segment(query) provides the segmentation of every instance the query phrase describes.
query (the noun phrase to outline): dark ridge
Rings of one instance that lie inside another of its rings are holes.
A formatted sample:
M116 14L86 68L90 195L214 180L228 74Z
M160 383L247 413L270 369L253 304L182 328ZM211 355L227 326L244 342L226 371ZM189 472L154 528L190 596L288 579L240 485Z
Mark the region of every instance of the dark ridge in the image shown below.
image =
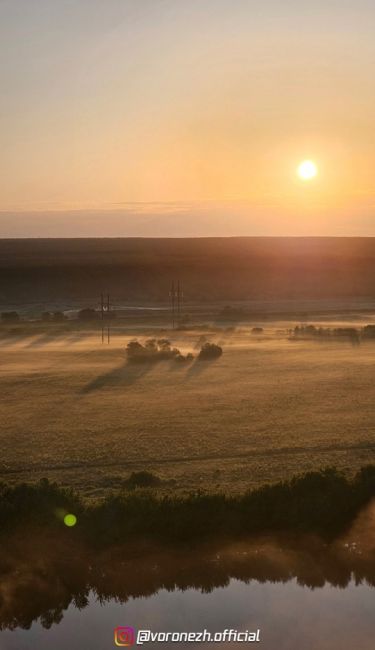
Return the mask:
M241 300L262 299L266 300L311 299L370 299L375 297L375 238L241 238L161 239L132 238L116 239L17 239L0 241L0 303L20 304L29 300L51 302L74 300L97 301L99 292L109 290L116 300L167 301L171 278L179 278L184 284L185 300L190 301Z

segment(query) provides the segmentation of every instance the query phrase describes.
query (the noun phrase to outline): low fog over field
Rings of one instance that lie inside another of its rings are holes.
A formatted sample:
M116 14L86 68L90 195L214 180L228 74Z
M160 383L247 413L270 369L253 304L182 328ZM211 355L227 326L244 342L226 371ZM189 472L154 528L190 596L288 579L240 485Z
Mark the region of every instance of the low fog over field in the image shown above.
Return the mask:
M63 335L42 334L2 337L0 376L2 410L0 478L11 482L45 477L78 487L88 495L98 495L120 486L132 471L149 470L166 480L162 488L185 491L198 488L234 491L330 464L351 471L375 459L373 408L373 383L375 359L375 343L368 341L355 346L348 340L291 339L288 334L291 323L266 323L263 334L253 335L249 326L212 331L167 332L167 337L184 354L192 351L195 360L178 363L174 360L136 364L127 361L125 349L133 334L114 334L109 345L102 345L95 332L73 332ZM223 356L209 361L197 361L196 356L203 339L222 345ZM155 333L147 332L137 336L141 343Z

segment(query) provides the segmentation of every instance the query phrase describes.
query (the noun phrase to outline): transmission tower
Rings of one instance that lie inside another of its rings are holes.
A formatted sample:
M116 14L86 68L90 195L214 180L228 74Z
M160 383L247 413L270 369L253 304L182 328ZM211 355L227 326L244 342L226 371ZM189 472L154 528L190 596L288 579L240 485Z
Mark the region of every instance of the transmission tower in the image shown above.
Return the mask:
M177 280L177 284L173 279L171 286L169 294L171 306L172 320L172 329L175 329L176 325L180 324L183 296L182 287L179 280Z
M171 288L169 294L171 306L172 320L172 329L176 328L175 327L175 300L176 298L174 281L172 281Z
M104 294L102 292L101 297L101 320L102 324L101 329L101 340L103 345L105 338L105 333L106 335L108 345L110 342L110 326L111 322L110 313L111 305L110 298L110 294L108 293L105 300ZM104 320L108 321L106 327L105 325Z

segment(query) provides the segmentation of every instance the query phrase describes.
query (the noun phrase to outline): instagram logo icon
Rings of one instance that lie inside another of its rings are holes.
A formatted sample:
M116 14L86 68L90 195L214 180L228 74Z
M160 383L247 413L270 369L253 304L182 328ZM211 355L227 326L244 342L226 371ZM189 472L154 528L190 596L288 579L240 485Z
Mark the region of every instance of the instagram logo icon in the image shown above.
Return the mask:
M134 645L135 637L134 632L134 628L126 626L117 626L114 631L114 641L116 646L127 647Z

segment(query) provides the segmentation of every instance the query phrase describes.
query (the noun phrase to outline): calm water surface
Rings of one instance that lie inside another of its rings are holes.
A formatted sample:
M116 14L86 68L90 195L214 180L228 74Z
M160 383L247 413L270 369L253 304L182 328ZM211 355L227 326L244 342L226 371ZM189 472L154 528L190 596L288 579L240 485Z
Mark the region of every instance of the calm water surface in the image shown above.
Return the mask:
M226 629L260 631L260 643L145 643L143 647L254 647L272 650L375 650L375 506L370 503L346 535L329 543L317 537L267 537L237 541L215 541L190 547L130 544L102 548L88 546L78 538L44 530L3 537L0 543L0 650L109 650L114 648L114 629L120 625L156 632L222 632Z
M139 629L151 629L155 631L199 631L205 628L213 632L221 631L225 628L261 630L261 642L257 644L186 644L190 647L209 646L222 647L255 646L270 650L369 650L375 647L374 589L366 584L356 586L352 580L344 589L327 585L313 589L298 584L296 579L281 583L251 581L247 584L237 579L231 579L226 587L216 588L209 594L193 589L169 591L162 589L150 597L131 598L125 603L119 603L114 599L101 604L91 591L88 606L80 611L72 603L67 609L61 622L45 630L39 622L34 622L29 630L16 629L3 631L0 635L0 650L78 650L82 649L103 650L114 648L113 631L116 626L129 625ZM177 643L148 643L144 647L176 647Z

